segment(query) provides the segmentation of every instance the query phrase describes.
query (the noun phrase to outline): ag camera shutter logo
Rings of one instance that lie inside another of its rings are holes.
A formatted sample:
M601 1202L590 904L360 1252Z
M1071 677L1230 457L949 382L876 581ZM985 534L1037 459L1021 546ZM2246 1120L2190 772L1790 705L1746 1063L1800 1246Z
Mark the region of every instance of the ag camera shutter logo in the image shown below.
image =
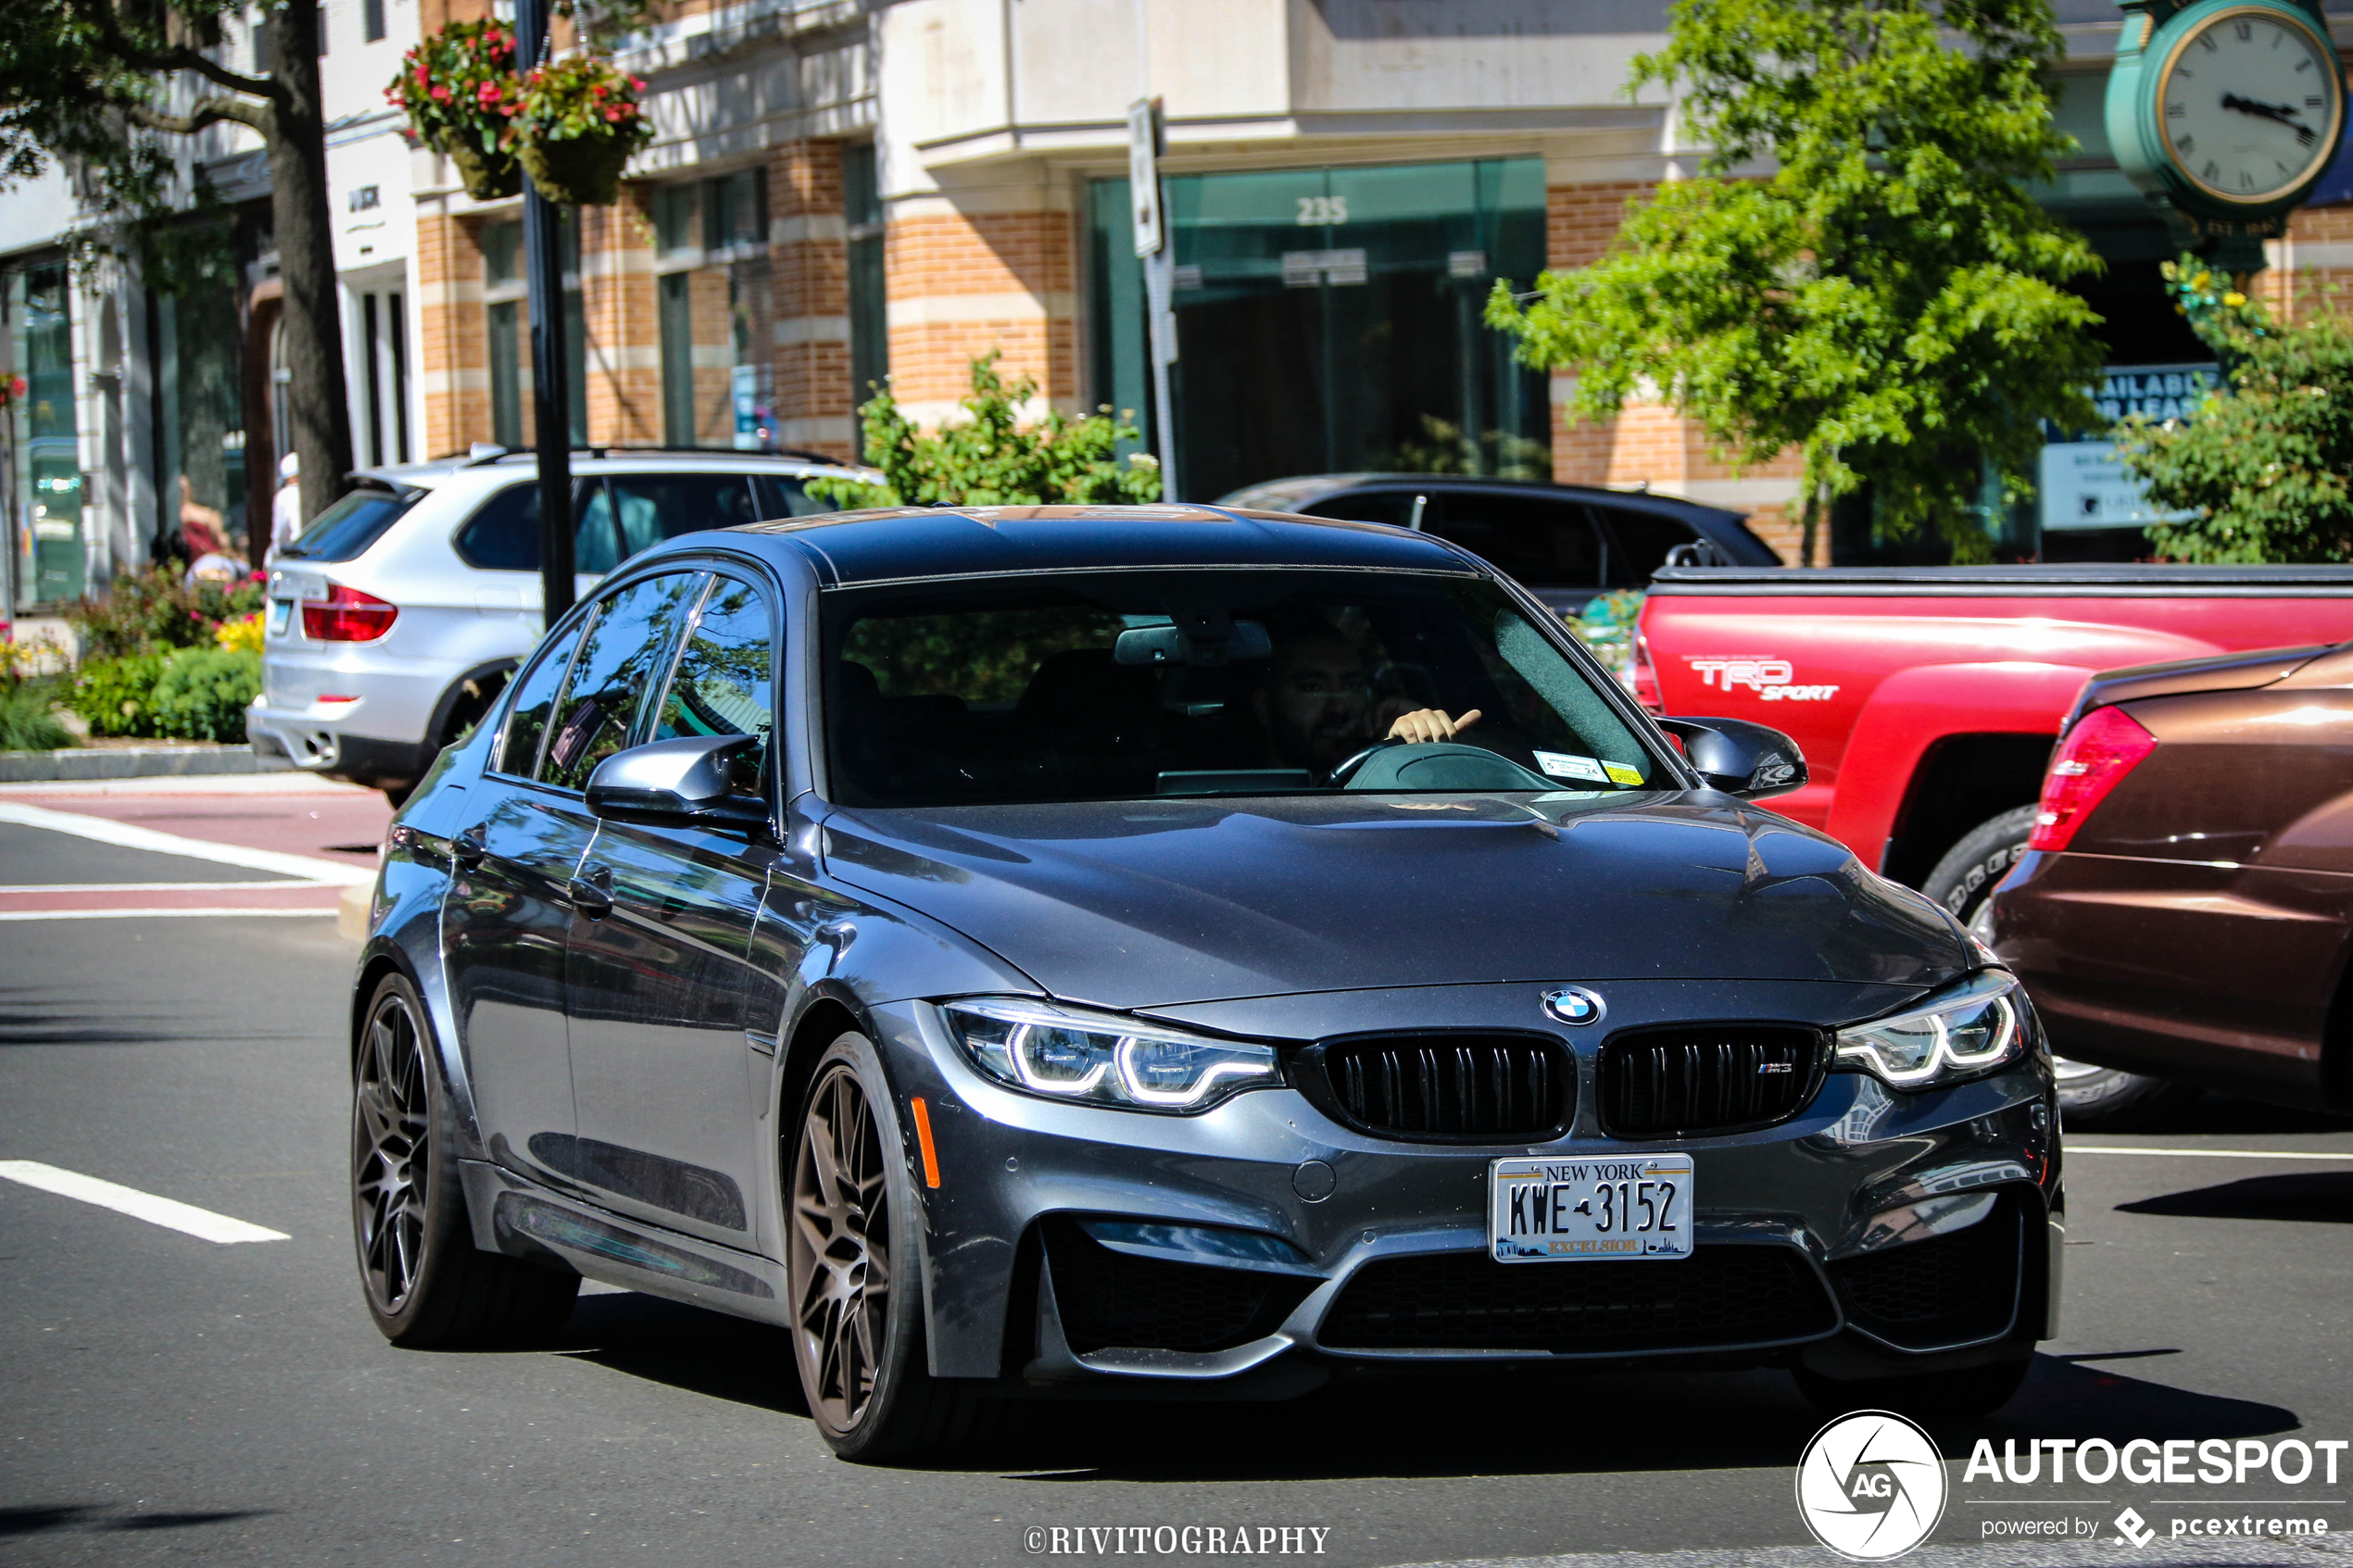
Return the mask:
M1926 1432L1904 1416L1884 1411L1864 1411L1843 1416L1821 1428L1806 1445L1796 1474L1796 1499L1801 1517L1818 1542L1832 1551L1855 1561L1880 1562L1900 1557L1930 1537L1940 1520L1948 1497L1942 1456Z

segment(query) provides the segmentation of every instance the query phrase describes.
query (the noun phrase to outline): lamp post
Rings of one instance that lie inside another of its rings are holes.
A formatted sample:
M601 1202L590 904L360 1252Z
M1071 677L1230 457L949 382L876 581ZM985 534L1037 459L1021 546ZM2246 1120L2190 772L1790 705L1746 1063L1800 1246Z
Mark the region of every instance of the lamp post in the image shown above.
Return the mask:
M523 230L534 381L534 432L540 495L539 526L544 628L551 626L574 603L574 544L571 493L568 366L565 340L560 213L525 173L523 190ZM521 59L526 72L545 61L549 0L517 0L516 23Z

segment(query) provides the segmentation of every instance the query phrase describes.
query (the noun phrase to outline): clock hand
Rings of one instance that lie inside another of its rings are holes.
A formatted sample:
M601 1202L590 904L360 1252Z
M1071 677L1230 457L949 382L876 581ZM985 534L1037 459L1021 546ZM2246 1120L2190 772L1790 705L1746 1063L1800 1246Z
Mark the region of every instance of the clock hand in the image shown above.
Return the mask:
M2296 132L2300 143L2309 146L2317 139L2316 132L2300 122L2296 109L2247 99L2232 93L2226 93L2221 99L2221 107L2227 111L2234 111L2283 124Z

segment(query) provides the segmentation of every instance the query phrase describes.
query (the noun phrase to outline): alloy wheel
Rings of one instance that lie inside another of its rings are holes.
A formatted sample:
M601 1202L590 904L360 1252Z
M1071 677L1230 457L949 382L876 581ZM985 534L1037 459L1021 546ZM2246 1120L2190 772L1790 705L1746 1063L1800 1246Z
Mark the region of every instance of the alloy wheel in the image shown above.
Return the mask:
M795 1330L807 1391L828 1426L842 1432L857 1424L874 1398L887 1335L891 1285L890 1221L883 1153L871 1105L852 1067L837 1061L822 1077L809 1101L793 1168L788 1268L795 1306Z
M422 1035L406 999L396 992L381 996L368 1026L355 1085L353 1197L363 1277L379 1311L397 1313L415 1288L423 1264L431 1172L430 1108Z

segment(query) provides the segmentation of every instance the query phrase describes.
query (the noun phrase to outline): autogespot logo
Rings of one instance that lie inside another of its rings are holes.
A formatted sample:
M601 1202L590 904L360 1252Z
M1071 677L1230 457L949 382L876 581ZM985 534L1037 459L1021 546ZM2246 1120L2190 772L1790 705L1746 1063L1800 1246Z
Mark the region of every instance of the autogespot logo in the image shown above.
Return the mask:
M1854 1561L1879 1562L1895 1558L1918 1546L1933 1531L1944 1509L1947 1492L1942 1456L1925 1431L1901 1415L1878 1410L1852 1413L1827 1424L1809 1442L1797 1467L1796 1492L1799 1512L1812 1534L1825 1547Z

